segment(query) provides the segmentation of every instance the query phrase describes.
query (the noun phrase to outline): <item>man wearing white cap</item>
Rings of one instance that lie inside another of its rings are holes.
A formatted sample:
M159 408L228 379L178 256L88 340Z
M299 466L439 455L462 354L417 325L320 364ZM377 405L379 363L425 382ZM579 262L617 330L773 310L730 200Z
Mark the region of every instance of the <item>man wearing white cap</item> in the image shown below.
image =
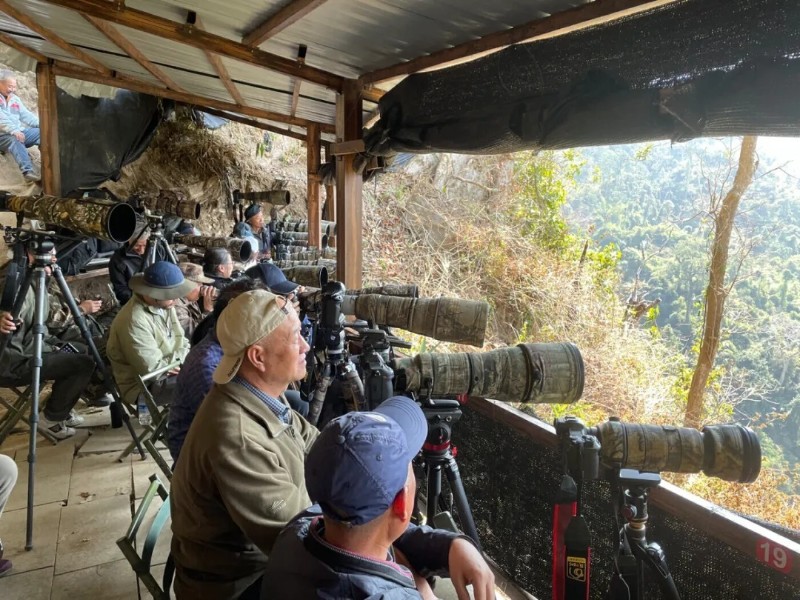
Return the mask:
M281 529L297 513L311 504L304 482L304 459L318 431L289 407L283 395L289 384L306 376L305 354L310 349L302 336L300 318L287 300L261 289L240 294L221 312L215 331L224 354L214 374L214 386L201 404L188 432L172 480L170 496L173 534L172 551L176 565L175 598L201 598L208 600L260 598L260 580L271 548Z

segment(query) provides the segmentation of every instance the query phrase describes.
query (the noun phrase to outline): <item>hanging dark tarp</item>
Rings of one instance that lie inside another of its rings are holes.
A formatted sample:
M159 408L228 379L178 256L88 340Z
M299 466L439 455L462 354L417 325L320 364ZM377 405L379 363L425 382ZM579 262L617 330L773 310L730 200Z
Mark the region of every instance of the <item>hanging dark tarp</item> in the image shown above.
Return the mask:
M800 136L800 3L796 0L686 0L606 24L541 41L514 46L475 61L406 78L379 101L380 119L364 136L367 153L382 155L403 152L503 153L527 149L552 149L669 139L677 141L704 136L754 135Z
M113 99L84 96L76 98L59 89L57 97L59 146L61 173L61 190L64 195L79 188L93 188L110 179L115 181L119 178L122 167L138 158L149 144L162 117L165 105L172 105L169 101L163 101L153 96L120 90Z

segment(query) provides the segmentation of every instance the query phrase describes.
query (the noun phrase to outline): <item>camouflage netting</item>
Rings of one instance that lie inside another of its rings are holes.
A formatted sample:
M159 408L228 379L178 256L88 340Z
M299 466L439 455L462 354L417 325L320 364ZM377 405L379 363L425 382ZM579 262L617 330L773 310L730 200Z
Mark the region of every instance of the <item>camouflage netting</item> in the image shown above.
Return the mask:
M441 70L409 76L381 99L379 106L381 119L364 137L368 153L385 155L405 151L415 152L504 153L521 150L629 143L659 139L684 140L702 136L725 136L751 134L786 136L800 135L800 104L796 100L800 90L800 4L795 0L682 0L641 14L554 38L513 46L484 58Z
M502 423L491 419L467 406L462 420L455 425L453 439L458 448L457 460L484 549L516 583L538 598L551 598L552 503L561 481L560 459L557 450L540 445ZM648 540L661 544L682 600L739 600L800 598L800 585L788 576L773 570L688 523L660 510L649 502L650 519L647 531ZM592 600L604 600L609 581L615 531L609 484L600 481L587 484L584 496L584 513L592 534ZM661 598L656 586L650 580L645 598Z

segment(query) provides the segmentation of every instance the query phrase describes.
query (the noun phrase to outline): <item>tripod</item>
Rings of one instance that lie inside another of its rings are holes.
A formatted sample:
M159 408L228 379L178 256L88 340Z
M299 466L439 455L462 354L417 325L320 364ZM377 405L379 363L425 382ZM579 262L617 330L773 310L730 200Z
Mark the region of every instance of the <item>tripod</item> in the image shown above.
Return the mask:
M33 358L31 378L31 404L29 450L28 458L29 472L27 503L26 550L31 550L33 546L34 475L36 458L36 438L39 419L40 380L47 305L47 291L46 268L50 269L67 303L75 322L78 326L95 362L103 377L104 384L121 408L121 398L114 382L98 351L81 313L59 267L51 262L54 243L46 235L30 231L31 237L28 242L28 247L33 255L33 265L27 265L24 279L15 296L11 313L14 318L20 313L29 289L33 286L35 297L33 326ZM137 441L137 449L144 460L144 451L137 439L127 414L124 410L119 410L133 439ZM5 335L0 344L0 357L4 352L9 340L9 335ZM75 242L66 254L73 250L81 242Z
M664 552L656 542L648 542L646 536L646 524L648 520L647 499L650 488L659 485L661 481L660 475L656 473L646 473L631 469L618 469L613 479L617 491L616 507L626 522L620 530L614 568L607 600L645 600L644 579L644 567L647 566L655 577L663 597L669 600L681 600L667 565Z
M148 224L142 231L138 237L140 238L145 232L150 232L144 254L142 256L142 263L139 272L143 271L157 261L160 252L167 260L178 265L178 261L164 234L165 229L163 220L163 216L147 214Z
M469 506L454 454L455 448L451 442L452 427L462 416L459 400L437 400L427 399L419 402L428 422L428 435L423 445L421 454L415 460L426 476L427 486L426 515L428 523L435 524L455 504L465 533L476 545L482 551L473 516ZM443 471L447 479L451 492L451 497L448 502L442 495L442 475ZM456 530L452 517L448 516L447 529Z

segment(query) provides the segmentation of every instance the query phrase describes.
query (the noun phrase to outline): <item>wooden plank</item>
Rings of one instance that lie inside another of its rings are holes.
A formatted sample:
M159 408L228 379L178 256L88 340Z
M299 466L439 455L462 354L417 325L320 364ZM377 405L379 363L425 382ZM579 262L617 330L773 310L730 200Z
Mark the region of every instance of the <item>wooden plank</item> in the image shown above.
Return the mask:
M387 92L379 88L370 86L362 89L362 99L372 102L377 103L383 95Z
M100 269L95 269L84 273L80 273L75 275L65 276L65 279L67 283L100 277L107 277L109 274L109 270L107 267Z
M5 33L0 33L0 42L32 58L41 63L45 63L49 60L46 56L18 41L16 39Z
M307 188L308 238L308 247L320 248L321 234L320 183L317 174L320 164L321 149L320 144L320 131L318 126L313 125L308 129L306 146L307 156L307 171L308 175Z
M653 489L650 494L651 504L749 556L753 560L777 568L777 564L769 565L770 559L778 560L787 566L786 573L795 580L800 580L800 544L767 529L667 482L662 482L660 486ZM551 448L558 448L558 442L554 428L502 402L480 398L470 398L467 406L489 419L507 426L536 443Z
M282 114L247 106L243 106L159 87L141 81L134 78L117 74L113 77L104 76L89 69L83 69L63 62L55 61L55 71L57 75L93 82L167 98L188 104L216 109L279 122L285 122L306 128L313 122L300 118L290 118ZM332 133L335 129L329 124L320 124L321 131L325 133Z
M349 154L336 157L337 237L337 280L343 282L348 289L356 289L362 287L362 254L363 250L362 229L363 212L362 199L362 177L354 168L355 155ZM362 104L359 83L354 80L346 80L341 94L337 97L337 110L336 135L339 142L360 139L362 134Z
M254 47L258 46L268 39L301 19L326 2L328 0L291 0L289 3L256 27L242 39L242 43L248 46Z
M204 54L222 82L229 94L236 104L245 106L245 102L229 74L220 56L204 49ZM205 31L205 29L196 13L190 11L190 19L193 14L194 26L201 30Z
M343 81L342 77L307 65L299 66L295 61L256 49L215 34L211 34L193 26L156 16L140 10L129 8L120 2L111 3L106 0L42 0L50 4L67 8L159 37L256 65L321 85L340 92Z
M168 76L158 66L153 63L137 48L113 25L95 17L87 15L83 15L84 18L129 56L157 79L163 83L167 87L176 91L186 92Z
M657 7L676 0L596 0L577 7L563 11L505 30L489 34L477 39L393 65L381 68L361 76L359 80L362 85L374 83L414 73L422 70L440 66L450 62L459 61L514 44L524 42L533 38L600 19L608 20Z
M41 161L41 183L43 192L48 195L61 196L61 180L58 129L58 120L56 96L57 90L53 68L47 63L38 63L36 70L36 77L38 96L38 107L41 141L40 145Z
M32 31L38 34L51 43L95 69L99 72L107 76L111 75L111 70L94 58L82 50L74 46L62 38L52 31L44 27L39 24L26 14L18 10L14 7L4 0L0 0L0 11L17 21Z
M306 142L306 135L281 128L239 115L206 107L197 107L210 114L244 124L253 127Z
M365 151L365 146L363 138L349 141L336 143L331 145L331 154L334 156L341 156L343 155L360 153Z

